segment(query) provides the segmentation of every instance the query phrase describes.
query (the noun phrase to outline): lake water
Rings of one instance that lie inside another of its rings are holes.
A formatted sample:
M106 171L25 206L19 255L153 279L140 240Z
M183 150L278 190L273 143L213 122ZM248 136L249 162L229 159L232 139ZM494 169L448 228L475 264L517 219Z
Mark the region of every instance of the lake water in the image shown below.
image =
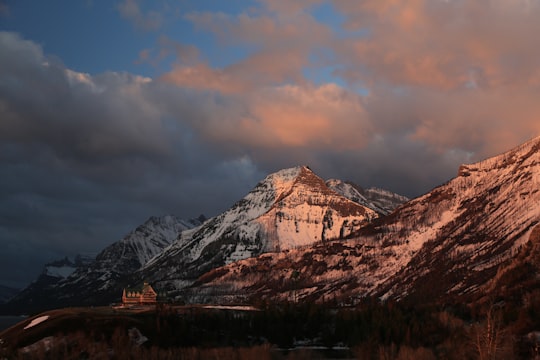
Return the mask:
M25 319L25 317L23 316L0 316L0 332Z

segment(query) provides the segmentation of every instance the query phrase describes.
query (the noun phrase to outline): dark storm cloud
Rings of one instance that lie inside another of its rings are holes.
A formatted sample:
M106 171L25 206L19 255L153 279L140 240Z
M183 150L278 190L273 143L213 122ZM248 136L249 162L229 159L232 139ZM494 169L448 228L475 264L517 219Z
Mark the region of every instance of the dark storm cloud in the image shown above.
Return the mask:
M202 213L213 215L229 206L254 185L261 175L250 161L224 156L203 146L191 126L201 119L198 100L185 92L129 74L107 73L94 76L70 71L56 59L45 56L39 46L12 33L0 33L0 137L0 231L2 243L6 245L0 259L0 264L11 264L13 258L33 259L24 269L5 273L13 276L4 280L14 286L35 276L45 261L79 252L95 252L124 235L149 216L171 213L186 217L195 217Z
M0 45L4 51L0 57L0 91L3 119L0 125L0 138L5 141L16 141L20 143L44 143L63 157L72 157L79 160L89 160L105 158L111 156L138 155L149 157L167 152L166 145L160 141L163 137L162 130L152 122L157 112L153 107L145 103L142 93L145 79L124 74L106 74L94 79L87 75L73 72L65 68L55 60L44 57L37 45L21 40L16 34L4 34L0 39Z

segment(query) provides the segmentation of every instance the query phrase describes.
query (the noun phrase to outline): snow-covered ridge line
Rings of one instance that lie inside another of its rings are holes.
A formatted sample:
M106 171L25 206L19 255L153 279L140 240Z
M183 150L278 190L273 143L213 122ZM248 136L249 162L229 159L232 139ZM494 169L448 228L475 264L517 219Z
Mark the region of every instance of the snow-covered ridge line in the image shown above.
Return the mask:
M519 156L523 156L530 153L536 149L540 148L540 136L537 136L515 147L510 150L503 153L474 163L468 164L462 164L460 168L460 173L463 167L468 170L483 170L481 171L489 170L493 168L499 167L511 160L515 160Z
M391 191L376 187L371 187L364 190L368 193L374 193L390 197L394 197L404 202L408 201L409 199L408 197L395 193Z
M332 190L341 195L349 199L373 210L382 215L387 215L400 205L408 201L408 198L390 191L372 187L365 190L359 186L349 181L343 181L335 179L330 179L326 181L326 185Z

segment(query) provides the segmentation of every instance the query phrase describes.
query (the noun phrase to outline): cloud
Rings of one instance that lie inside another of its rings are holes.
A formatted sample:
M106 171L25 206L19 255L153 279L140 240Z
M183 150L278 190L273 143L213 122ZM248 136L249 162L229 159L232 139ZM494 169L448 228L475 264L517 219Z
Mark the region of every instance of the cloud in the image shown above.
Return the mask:
M140 51L137 63L150 63L152 66L157 67L167 58L172 57L179 63L186 65L192 65L197 64L200 60L200 53L198 48L193 45L186 44L176 41L165 35L160 35L157 40L157 49L151 48L147 48Z
M11 246L1 257L21 256L22 248L40 255L26 258L37 259L22 273L12 274L11 282L28 281L36 276L44 262L80 251L97 251L120 238L151 215L174 214L188 218L204 213L209 216L224 210L239 198L264 175L255 166L245 161L237 162L242 156L222 154L216 150L207 148L191 126L204 116L201 111L204 100L198 95L142 77L124 73L85 74L67 68L57 61L44 55L40 46L13 33L0 32L0 163L0 241ZM247 176L241 182L233 169ZM223 184L227 184L227 191L221 191Z
M343 149L362 148L369 140L371 127L360 98L333 84L327 84L320 86L298 86L288 85L275 88L263 89L249 96L246 101L244 114L239 114L236 126L225 126L218 129L220 136L224 136L237 143L248 143L251 148L261 148L265 150L283 147L288 148L296 148L325 149L329 151L339 151Z
M304 1L260 1L238 13L192 12L182 18L207 37L214 53L226 52L227 62L210 57L207 48L170 33L157 37L154 48L142 48L139 61L162 67L172 59L174 64L153 79L120 72L89 74L68 68L58 60L45 54L40 46L13 33L0 33L0 210L0 236L12 255L38 248L47 258L83 249L98 249L116 240L151 215L173 213L185 217L216 214L234 203L268 173L290 166L306 163L322 176L355 181L364 186L380 186L415 197L454 176L460 163L474 161L500 153L540 133L538 94L540 90L540 51L531 35L539 32L540 3L528 1L493 0L478 2L430 0ZM163 30L161 18L142 11L140 1L123 1L118 8L122 15L144 30ZM339 14L341 21L325 21L319 17L321 8ZM309 73L321 75L314 80Z
M281 0L259 0L260 3L268 10L275 13L288 15L301 13L307 11L311 8L324 2L321 0L299 0L295 1Z
M538 78L538 70L536 66L540 53L536 46L531 46L530 35L540 30L540 25L534 20L540 13L540 8L537 4L526 7L525 2L500 0L481 2L418 0L405 2L385 0L356 2L349 1L339 2L335 4L347 18L347 27L369 29L370 36L345 43L340 51L349 58L349 74L371 81L387 81L393 84L403 84L449 90L463 87L475 80L471 77L477 77L476 86L492 87L512 83L526 83ZM362 63L362 68L355 65L358 61Z
M352 1L335 2L334 6L345 16L344 27L349 31L363 30L366 35L346 37L332 45L340 66L335 73L352 85L359 84L369 90L369 98L366 102L366 108L373 121L376 132L385 136L396 134L430 146L430 151L442 154L457 150L474 154L473 160L497 154L539 133L540 129L536 115L540 109L534 100L539 90L539 71L540 51L530 35L540 31L540 24L535 20L540 14L539 2L497 0L482 2L419 0L405 2L389 0L356 2Z
M118 4L118 10L121 16L133 22L136 27L143 30L150 31L158 30L162 26L163 20L162 15L158 12L154 11L150 11L145 13L141 10L140 4L141 0L122 0L124 1Z
M332 96L329 91L321 99L319 90L331 85L313 86L304 74L305 69L333 68L332 74L346 83L338 88L351 99L358 86L367 93L356 97L356 113L343 111L352 119L348 134L359 134L356 149L365 148L376 136L386 140L397 138L408 139L402 147L415 142L438 157L462 154L461 160L478 160L505 150L538 133L540 129L534 115L538 110L534 100L540 77L537 65L540 52L531 42L529 34L540 30L534 20L540 10L538 4L529 2L494 0L486 3L454 1L420 0L405 2L389 0L375 1L343 1L332 3L333 8L344 16L343 29L331 28L317 20L310 11L320 5L321 1L289 2L260 2L261 6L250 12L234 16L222 13L191 13L186 16L197 28L215 35L221 45L229 48L246 47L252 51L237 61L222 68L214 67L204 60L188 64L179 61L160 79L171 84L200 91L216 92L237 105L244 112L231 115L237 120L214 125L223 136L240 145L253 138L253 146L273 145L304 147L326 143L338 153L352 143L346 135L343 142L337 141L340 136L324 135L328 118L342 119L337 111L310 111L313 107L303 107L296 95L301 92L321 106ZM229 124L234 124L234 135L228 135ZM344 121L336 119L335 125L338 129ZM262 140L256 134L267 134ZM309 130L303 125L310 123Z
M171 71L163 75L162 79L180 86L198 89L214 90L224 93L237 93L248 92L256 88L305 82L303 72L305 67L316 54L316 50L321 46L331 42L332 32L326 25L318 23L312 15L304 11L289 13L277 12L284 6L270 1L261 12L252 14L244 13L234 16L222 13L194 12L186 15L186 19L192 22L197 29L212 33L223 47L240 47L247 50L248 55L238 61L222 68L215 68L202 59L196 63L187 63L180 57ZM293 7L299 10L298 4Z

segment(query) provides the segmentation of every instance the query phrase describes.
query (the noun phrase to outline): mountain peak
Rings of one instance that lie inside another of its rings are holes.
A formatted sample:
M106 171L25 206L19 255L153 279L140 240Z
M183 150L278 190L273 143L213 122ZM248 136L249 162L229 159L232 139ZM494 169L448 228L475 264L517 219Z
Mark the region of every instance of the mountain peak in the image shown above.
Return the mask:
M299 248L330 240L343 239L378 216L376 212L344 197L328 188L323 180L319 177L307 166L297 166L278 171L269 175L255 186L247 195L222 214L209 220L198 228L183 233L181 237L160 255L152 260L143 270L146 279L161 283L166 288L184 289L206 271L219 266L265 253Z
M386 299L462 299L495 294L507 280L506 273L519 266L530 269L529 265L538 263L530 253L537 244L540 225L540 136L500 155L474 164L462 166L458 177L399 207L388 216L371 221L378 216L371 206L376 205L381 209L407 199L391 192L374 188L362 189L349 182L330 180L326 183L305 165L284 169L269 175L242 199L225 212L211 219L200 218L195 229L172 216L153 217L123 239L105 249L91 265L77 270L66 279L25 290L11 304L32 305L32 300L42 290L50 303L67 300L104 302L115 298L124 282L150 281L173 297L184 296L195 303L213 299L244 302L251 295L268 299L310 299L322 301L331 297L354 301L363 295ZM358 205L359 199L369 202L371 208ZM540 268L536 267L530 273L535 280ZM514 262L517 253L522 260Z
M47 264L41 276L12 300L9 306L24 308L31 311L68 304L103 304L117 299L121 288L119 284L143 266L152 258L160 253L173 242L177 239L182 231L201 225L202 216L197 219L184 220L172 215L152 216L124 237L103 249L94 259L79 255L73 261L67 258ZM39 302L33 300L40 298Z
M294 181L298 175L299 175L303 168L302 166L296 166L294 167L282 169L273 173L269 174L266 178L266 179L274 181Z
M298 181L302 179L317 177L313 172L308 166L295 166L297 167L288 168L280 170L269 175L261 183L270 183L273 188L279 192L279 189L287 189L291 187Z

